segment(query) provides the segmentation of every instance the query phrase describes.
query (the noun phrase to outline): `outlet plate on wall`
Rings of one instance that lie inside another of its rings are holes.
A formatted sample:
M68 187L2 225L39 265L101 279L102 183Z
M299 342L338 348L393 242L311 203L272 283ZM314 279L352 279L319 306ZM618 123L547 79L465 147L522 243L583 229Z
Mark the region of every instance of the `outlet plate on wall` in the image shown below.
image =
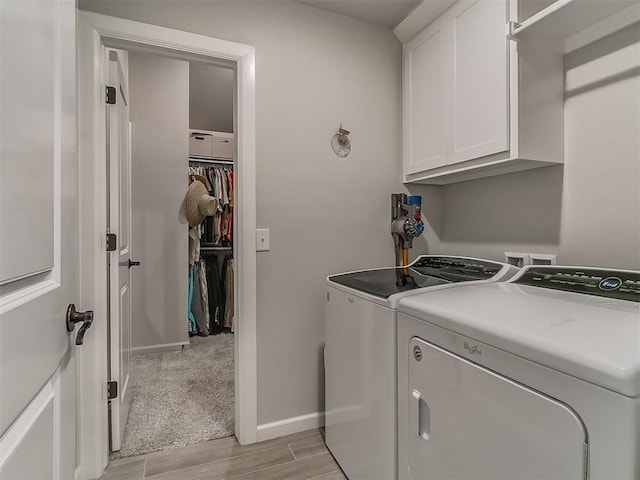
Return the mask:
M270 249L269 229L256 229L256 251L269 251Z

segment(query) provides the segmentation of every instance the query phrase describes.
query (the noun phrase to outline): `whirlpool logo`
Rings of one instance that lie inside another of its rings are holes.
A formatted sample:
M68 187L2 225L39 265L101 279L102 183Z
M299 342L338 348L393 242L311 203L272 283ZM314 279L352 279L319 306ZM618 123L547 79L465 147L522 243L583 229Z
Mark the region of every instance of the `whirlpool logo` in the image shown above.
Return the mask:
M619 288L622 284L622 280L617 277L609 277L600 281L598 286L601 290L608 291L615 290Z
M475 354L482 355L482 350L477 347L479 346L475 345L471 345L467 342L463 342L463 348L470 354Z

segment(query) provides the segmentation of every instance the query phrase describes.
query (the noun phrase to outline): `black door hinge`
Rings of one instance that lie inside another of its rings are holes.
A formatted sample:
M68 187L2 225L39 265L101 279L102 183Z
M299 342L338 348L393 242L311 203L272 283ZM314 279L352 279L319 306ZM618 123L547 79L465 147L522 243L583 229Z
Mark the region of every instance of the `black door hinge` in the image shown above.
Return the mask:
M106 86L106 104L113 105L117 104L116 103L116 88L111 86Z
M118 389L117 382L115 381L109 381L111 382L107 382L107 386L108 400L111 400L117 398L118 393Z
M117 247L117 239L116 234L108 233L106 235L106 249L108 252L115 251Z

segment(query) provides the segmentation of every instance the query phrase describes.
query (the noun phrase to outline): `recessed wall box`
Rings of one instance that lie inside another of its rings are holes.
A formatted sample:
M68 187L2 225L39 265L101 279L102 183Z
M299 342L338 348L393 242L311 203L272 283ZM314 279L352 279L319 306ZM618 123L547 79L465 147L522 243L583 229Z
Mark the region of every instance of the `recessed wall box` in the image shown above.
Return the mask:
M518 267L522 267L530 264L530 259L528 253L510 252L504 252L505 258L505 262L511 265Z

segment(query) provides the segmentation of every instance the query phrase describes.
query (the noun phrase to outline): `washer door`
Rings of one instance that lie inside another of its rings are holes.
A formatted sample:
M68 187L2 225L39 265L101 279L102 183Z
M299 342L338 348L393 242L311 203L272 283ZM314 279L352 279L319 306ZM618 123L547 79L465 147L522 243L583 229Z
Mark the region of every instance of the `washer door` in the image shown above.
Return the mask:
M581 479L586 465L587 439L583 424L574 411L565 405L418 338L413 338L410 343L409 353L408 427L405 431L408 435L409 470L413 479L509 479Z

